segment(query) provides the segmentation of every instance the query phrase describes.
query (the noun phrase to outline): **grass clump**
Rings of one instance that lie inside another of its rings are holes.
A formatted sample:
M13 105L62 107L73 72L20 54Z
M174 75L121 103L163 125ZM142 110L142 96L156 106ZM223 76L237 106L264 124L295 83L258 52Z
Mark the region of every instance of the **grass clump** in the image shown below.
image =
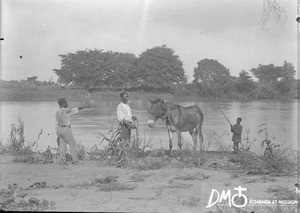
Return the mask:
M116 191L133 190L136 188L136 185L129 184L123 183L114 182L110 182L110 183L102 185L99 186L99 191L106 191L104 192Z
M150 140L146 142L146 141L137 137L133 137L129 140L125 140L120 138L119 136L120 134L119 129L115 131L111 130L109 131L110 137L105 136L101 133L99 133L102 138L103 138L101 142L100 141L101 144L104 140L108 142L108 144L105 148L104 152L102 153L100 161L100 165L105 164L109 166L124 167L128 167L130 166L137 161L138 158L142 158L148 155L149 152L144 151L151 146L149 145L150 141Z
M134 182L142 182L146 179L145 178L149 176L148 174L134 173L136 174L134 174L129 178Z
M192 196L188 198L183 200L181 203L182 205L189 206L195 206L193 207L197 206L201 199L199 198L197 198L193 196Z
M28 198L29 191L26 190L20 187L16 184L9 184L7 187L0 190L0 210L7 211L35 211L48 210L53 208L54 204L54 202L43 199L37 199L36 197L32 197Z
M118 181L115 179L119 177L118 176L114 176L108 175L108 176L101 178L96 178L91 181L93 185L94 184L98 184L97 183L103 184L107 184Z
M174 178L176 179L183 180L205 180L209 178L210 177L209 175L205 175L199 172L196 172L192 174L176 175L178 176Z
M273 197L280 200L298 200L298 204L300 200L300 195L296 193L296 191L297 190L293 189L292 190L286 187L276 185L274 186L270 186L267 191L267 192L275 194L273 196Z
M5 143L1 139L0 146L0 153L4 154L5 153L11 154L15 156L14 161L13 159L14 162L34 164L38 164L42 163L44 164L49 163L53 163L53 154L51 153L51 149L49 145L47 149L47 150L43 152L42 151L34 151L34 146L36 150L38 149L38 142L43 132L42 128L38 134L37 140L33 142L27 142L27 144L25 140L24 129L24 123L20 117L19 116L18 123L16 124L12 124L11 127L10 133L6 143Z
M138 160L135 162L138 169L141 170L157 170L161 168L162 168L163 164L163 160L161 159L156 158L152 157L145 157L147 158L142 158Z

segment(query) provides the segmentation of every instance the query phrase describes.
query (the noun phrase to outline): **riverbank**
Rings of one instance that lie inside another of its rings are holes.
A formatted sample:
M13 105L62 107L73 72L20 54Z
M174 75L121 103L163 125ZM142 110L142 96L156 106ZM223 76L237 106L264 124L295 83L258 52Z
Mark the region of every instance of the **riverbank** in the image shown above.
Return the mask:
M85 90L81 89L75 89L62 87L57 84L53 83L43 83L41 82L33 84L26 81L16 81L8 82L0 80L0 101L56 101L60 97L64 97L72 101L87 99L88 98L97 101L103 100L107 101L112 100L119 100L120 91L117 90L111 91L110 88L104 88L99 91L89 92ZM155 95L167 100L172 100L176 98L176 100L187 101L191 100L195 101L199 101L203 100L210 101L209 97L205 94L200 95L196 94L198 93L185 91L186 92L178 92L174 91L171 93L164 93L160 92L154 93L146 93L147 95L151 96ZM212 98L216 101L232 101L237 100L241 101L258 100L254 98L250 99L248 96L240 94L232 94L224 97ZM140 91L130 91L130 100L141 100L145 99L145 93L146 92ZM281 100L282 99L293 99L282 96ZM289 97L297 97L295 94Z
M71 101L76 101L80 100L89 99L97 101L102 101L100 100L109 101L120 100L120 91L102 91L90 93L84 90L70 89L61 88L53 87L44 87L38 88L32 87L34 88L21 89L15 88L9 89L5 88L1 88L0 97L0 101L13 101L17 102L26 101L56 101L60 97L64 97ZM131 100L141 100L146 99L144 93L140 92L129 92ZM172 99L175 95L164 93L160 93L159 96L163 98L168 100ZM158 94L146 93L149 95L156 95Z
M294 185L297 180L297 174L286 176L268 174L262 175L252 174L236 169L233 163L228 163L224 158L217 163L198 168L192 167L184 167L174 158L169 158L164 161L164 165L160 168L144 170L133 168L122 168L99 166L99 161L83 161L84 165L72 165L62 166L55 162L51 164L33 164L15 163L12 156L5 154L0 154L0 184L1 192L0 207L5 210L34 210L61 211L136 212L233 212L237 211L258 212L272 212L280 210L280 212L296 212L298 199L296 194ZM212 195L211 204L217 200L217 192L230 190L229 199L238 193L234 188L239 186L247 189L241 193L247 196L247 202L235 199L234 204L247 204L242 208L237 208L233 205L224 204L225 200L208 208L209 200ZM279 206L274 204L268 205L264 203L252 204L258 200L268 200L272 202L277 200L286 201L291 203Z

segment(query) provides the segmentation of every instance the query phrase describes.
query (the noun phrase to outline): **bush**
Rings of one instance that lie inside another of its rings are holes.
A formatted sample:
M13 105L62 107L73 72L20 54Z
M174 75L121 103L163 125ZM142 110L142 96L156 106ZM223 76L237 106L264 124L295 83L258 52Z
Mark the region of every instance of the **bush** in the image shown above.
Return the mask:
M102 143L105 139L108 143L108 144L105 148L104 152L102 154L100 161L100 165L104 163L105 163L110 166L122 167L126 167L130 166L133 162L135 162L137 158L144 157L149 153L144 150L151 148L150 144L150 140L146 141L145 139L135 138L134 136L129 140L125 140L120 138L119 135L119 130L115 131L111 130L109 131L110 137L107 137L101 133L98 134L103 138L101 142L99 143Z
M276 99L281 98L280 94L276 91L276 87L275 89L272 85L260 85L258 86L247 96L253 99Z

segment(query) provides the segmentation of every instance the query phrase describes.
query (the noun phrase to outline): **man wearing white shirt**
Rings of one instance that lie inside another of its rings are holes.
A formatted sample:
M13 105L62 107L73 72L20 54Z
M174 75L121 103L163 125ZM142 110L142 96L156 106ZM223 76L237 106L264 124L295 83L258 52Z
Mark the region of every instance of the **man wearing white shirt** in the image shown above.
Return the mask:
M83 109L85 108L89 108L89 106L85 106L72 108L68 108L68 103L66 99L61 97L58 101L59 107L60 107L56 114L55 118L56 124L56 132L58 137L59 155L59 160L61 165L67 165L66 160L65 153L66 155L66 147L67 143L70 147L70 150L72 158L72 163L75 164L81 164L78 160L77 152L76 148L76 144L71 128L71 115L78 113L78 111Z
M131 110L128 104L127 104L129 96L128 95L126 92L122 92L120 95L121 103L120 102L117 108L117 113L118 121L120 122L119 127L120 133L120 137L126 140L130 139L131 135L131 129L136 129L136 126L132 124L132 121L138 119L134 116L132 116Z

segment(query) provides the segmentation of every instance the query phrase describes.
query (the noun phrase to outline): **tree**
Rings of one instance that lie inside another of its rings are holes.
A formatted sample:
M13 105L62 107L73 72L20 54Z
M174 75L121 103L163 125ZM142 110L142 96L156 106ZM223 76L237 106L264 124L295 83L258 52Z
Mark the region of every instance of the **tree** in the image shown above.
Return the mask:
M212 59L203 59L197 63L198 65L194 70L194 75L193 75L195 79L194 81L200 83L206 90L214 95L219 97L229 92L232 86L232 77L231 77L229 69L228 69L216 60Z
M260 65L256 68L253 68L250 70L257 79L258 77L259 82L264 83L272 83L276 82L280 75L280 69L279 69L272 64L267 65L263 65L259 64Z
M254 82L249 74L249 73L244 70L242 70L239 74L238 81L236 86L238 93L248 93L252 91L255 87Z
M288 81L296 79L295 78L295 76L296 72L294 67L292 63L285 61L284 62L284 63L282 67L278 67L279 71L279 76L280 80L288 80Z
M283 66L276 66L276 68L273 64L265 65L260 65L256 68L251 69L251 72L259 79L259 83L264 84L264 85L269 87L269 89L275 89L282 96L289 96L290 91L293 85L295 79L294 77L296 73L294 67L291 63L284 61L284 62Z
M141 86L146 88L159 89L157 88L169 90L172 89L176 85L187 82L184 71L182 62L177 55L174 55L174 50L165 46L167 45L162 45L162 46L149 49L140 54L137 61L136 68L135 72L131 73L131 78L135 77L136 81L135 80L136 86Z
M133 69L136 58L135 54L124 53L120 53L116 52L99 50L95 49L96 50L85 50L77 51L74 53L68 53L64 55L59 55L61 58L61 68L52 70L59 76L58 81L60 84L77 86L81 88L90 89L97 88L105 86L115 86L121 88L128 86L129 82L130 82L129 77L130 70Z
M33 76L31 77L27 77L27 82L32 85L36 85L37 87L38 83L37 80L37 76Z
M290 93L294 86L293 84L295 84L295 77L296 72L293 65L291 63L284 61L284 65L282 67L278 67L278 68L280 71L279 75L279 79L277 83L276 84L276 89L280 94L288 97L289 95L290 97Z
M36 82L37 78L37 76L33 76L31 77L27 77L27 81L30 83L32 83Z
M259 79L259 82L264 83L275 83L279 80L293 80L296 72L293 65L291 63L284 61L284 62L283 66L278 66L276 67L272 64L266 65L262 65L260 64L257 68L253 68L250 70L254 75L255 77Z

